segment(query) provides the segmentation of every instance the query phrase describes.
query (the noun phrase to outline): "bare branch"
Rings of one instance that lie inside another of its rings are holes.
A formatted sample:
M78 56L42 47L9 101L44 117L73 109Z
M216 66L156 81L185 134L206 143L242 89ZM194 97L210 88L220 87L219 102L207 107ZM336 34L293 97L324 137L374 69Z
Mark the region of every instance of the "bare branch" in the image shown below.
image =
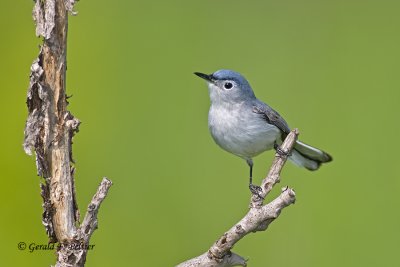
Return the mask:
M98 222L97 219L97 214L101 204L107 195L108 191L111 187L112 183L108 178L104 177L96 193L93 197L89 205L88 206L87 212L81 225L80 229L84 239L89 240L94 231L97 229Z
M287 160L288 154L289 156L296 142L297 138L299 134L297 127L289 133L285 140L282 144L279 149L281 153L276 152L274 160L270 169L266 177L262 180L261 187L262 191L258 196L253 194L251 201L251 206L255 207L257 206L261 206L263 201L267 195L272 189L275 185L275 184L280 182L280 173ZM259 196L263 197L261 200Z
M72 150L72 138L79 129L80 121L67 110L66 83L66 66L68 19L68 13L77 14L73 11L75 0L36 0L32 13L36 26L36 35L43 38L43 43L40 48L39 56L34 61L31 67L30 82L27 97L27 104L29 113L26 123L25 130L24 151L31 156L33 149L36 155L37 174L45 179L41 186L41 195L43 199L43 209L42 220L51 243L59 242L57 253L58 257L56 266L84 266L90 237L97 226L97 215L100 205L112 184L110 180L104 178L90 204L82 225L79 228L79 210L77 205L74 178L75 169L73 165Z
M90 245L89 241L93 233L97 228L98 223L97 218L97 214L99 210L101 204L107 195L112 183L108 178L104 177L90 203L88 206L87 212L83 221L81 225L77 230L77 234L71 242L65 243L60 244L59 248L57 252L57 262L56 267L84 266L86 260L87 252L95 245Z
M280 173L297 139L299 133L296 128L287 136L280 148L281 153L276 153L274 161L266 178L264 178L261 185L262 191L259 196L255 195L252 196L248 213L236 224L219 238L206 253L177 265L177 267L206 267L237 266L246 266L246 261L240 256L230 251L237 242L249 233L266 230L270 224L278 217L283 209L295 202L295 194L294 190L288 187L283 187L280 195L269 203L263 206L263 199L272 189L275 184L279 182L280 178Z

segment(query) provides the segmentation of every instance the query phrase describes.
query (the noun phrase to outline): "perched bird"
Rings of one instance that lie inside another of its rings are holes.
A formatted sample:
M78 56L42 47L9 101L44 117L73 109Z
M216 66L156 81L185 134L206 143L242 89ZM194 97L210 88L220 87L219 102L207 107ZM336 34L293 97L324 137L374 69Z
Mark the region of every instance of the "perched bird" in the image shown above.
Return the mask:
M253 163L252 158L267 150L274 148L279 152L279 146L290 132L290 128L284 119L273 109L263 102L257 99L248 81L240 74L231 70L219 70L210 75L196 72L194 74L202 78L207 81L211 103L208 118L208 123L209 129L214 140L221 148L244 159L250 167L250 178L249 187L253 194L257 194L258 186L252 184L252 175ZM299 141L297 141L289 159L297 165L305 168L309 170L317 170L321 164L331 161L332 157L325 152Z

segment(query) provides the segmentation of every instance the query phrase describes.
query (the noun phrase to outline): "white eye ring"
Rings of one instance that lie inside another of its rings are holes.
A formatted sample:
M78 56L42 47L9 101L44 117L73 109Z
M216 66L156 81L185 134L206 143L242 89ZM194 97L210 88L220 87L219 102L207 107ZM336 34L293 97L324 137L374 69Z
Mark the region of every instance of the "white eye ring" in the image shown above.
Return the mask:
M234 88L233 87L233 83L229 82L225 82L224 84L224 88L229 90L230 89Z

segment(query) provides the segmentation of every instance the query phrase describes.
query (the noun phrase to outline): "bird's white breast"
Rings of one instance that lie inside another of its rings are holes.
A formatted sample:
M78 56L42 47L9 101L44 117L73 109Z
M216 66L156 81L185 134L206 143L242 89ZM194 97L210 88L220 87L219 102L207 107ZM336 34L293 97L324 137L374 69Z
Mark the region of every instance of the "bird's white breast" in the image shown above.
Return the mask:
M246 159L249 159L269 149L273 148L274 143L280 136L280 130L276 127L267 123L260 115L253 112L251 108L241 106L237 103L235 107L228 105L211 105L209 113L209 128L212 136L215 141L220 147L229 152Z

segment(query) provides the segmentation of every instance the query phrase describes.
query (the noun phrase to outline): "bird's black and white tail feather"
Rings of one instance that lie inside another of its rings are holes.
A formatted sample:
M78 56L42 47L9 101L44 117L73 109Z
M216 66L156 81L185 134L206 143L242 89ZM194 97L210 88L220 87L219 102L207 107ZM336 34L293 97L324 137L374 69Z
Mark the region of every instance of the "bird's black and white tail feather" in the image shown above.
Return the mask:
M296 140L295 146L289 159L297 165L301 167L304 167L309 170L313 171L318 169L321 164L332 161L332 157L327 153L321 150Z

